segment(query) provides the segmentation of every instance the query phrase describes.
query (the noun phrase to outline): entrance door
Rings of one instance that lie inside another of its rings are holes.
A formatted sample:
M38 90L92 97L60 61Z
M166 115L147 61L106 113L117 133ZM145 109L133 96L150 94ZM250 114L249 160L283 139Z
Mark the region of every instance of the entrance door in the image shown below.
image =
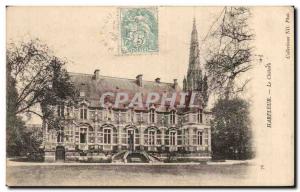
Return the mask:
M133 151L134 149L134 130L128 130L127 134L128 142L128 147L130 151Z
M56 161L64 161L65 159L65 148L62 146L58 146L56 147L56 151L55 155Z

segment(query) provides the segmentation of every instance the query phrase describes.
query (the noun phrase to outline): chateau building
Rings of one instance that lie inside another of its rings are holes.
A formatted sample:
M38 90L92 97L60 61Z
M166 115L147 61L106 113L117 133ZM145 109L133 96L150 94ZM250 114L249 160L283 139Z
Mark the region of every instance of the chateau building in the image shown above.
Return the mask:
M143 155L146 160L153 161L167 160L171 156L177 158L206 161L211 158L211 141L210 112L206 110L207 96L207 77L202 73L199 56L199 45L195 20L194 20L191 38L189 65L187 75L184 79L183 84L183 89L180 88L176 79L171 83L161 82L160 78L157 78L153 81L145 81L141 74L132 79L103 76L97 68L93 74L70 73L70 78L79 92L78 102L72 105L64 104L55 107L56 115L66 120L62 129L49 129L47 122L44 122L43 130L44 140L43 144L46 161L64 160L76 160L89 159L93 160L106 158L111 160L118 159L121 161L130 161L127 157L131 154L138 153ZM180 99L176 97L174 106L168 105L161 105L159 101L141 106L139 105L129 106L129 102L137 92L141 93L144 101L148 93L154 92L160 95L167 94L178 93L178 95L183 91L188 93L185 99L186 104L191 98L192 93L196 93L195 103L199 105L196 107L183 106L179 105ZM114 93L123 92L129 94L129 101L121 104L117 107L114 106L115 97L106 97L104 106L100 101L100 96L108 92ZM134 157L130 160L134 161Z

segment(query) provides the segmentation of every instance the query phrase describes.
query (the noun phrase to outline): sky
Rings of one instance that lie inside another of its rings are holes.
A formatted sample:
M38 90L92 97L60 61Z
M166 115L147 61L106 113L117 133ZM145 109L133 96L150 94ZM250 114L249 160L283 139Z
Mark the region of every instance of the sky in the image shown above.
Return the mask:
M71 72L77 72L91 74L96 69L100 69L102 75L130 78L135 78L137 74L143 74L144 80L153 80L159 76L163 82L173 82L173 79L178 79L181 86L183 77L187 73L190 39L192 28L193 17L196 17L196 21L200 45L203 48L201 41L206 35L210 27L222 11L223 7L216 7L213 9L206 7L158 7L159 36L159 52L150 54L148 53L136 55L123 55L119 54L119 9L115 7L27 7L21 8L11 7L7 9L7 41L19 41L37 38L44 42L53 50L56 55L66 58L69 62L66 66L67 70Z

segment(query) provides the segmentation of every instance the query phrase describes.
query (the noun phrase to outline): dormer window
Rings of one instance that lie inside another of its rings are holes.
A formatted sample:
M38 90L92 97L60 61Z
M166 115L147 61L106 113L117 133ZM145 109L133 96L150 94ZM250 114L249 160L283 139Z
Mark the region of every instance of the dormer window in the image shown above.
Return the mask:
M197 116L197 122L199 123L203 123L203 110L201 109L199 109Z
M80 107L80 119L86 120L87 118L87 106L83 105Z
M154 123L155 121L155 110L154 109L150 109L149 117L150 119L150 123Z
M60 117L64 117L64 105L58 105L57 108L57 115Z
M176 122L176 113L173 109L170 114L170 122L171 124L175 124Z

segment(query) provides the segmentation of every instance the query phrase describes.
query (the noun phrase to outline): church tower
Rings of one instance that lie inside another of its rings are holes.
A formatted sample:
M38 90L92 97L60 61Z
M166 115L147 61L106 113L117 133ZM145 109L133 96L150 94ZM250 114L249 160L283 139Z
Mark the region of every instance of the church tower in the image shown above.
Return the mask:
M201 67L200 62L200 52L198 38L198 34L196 26L196 21L194 17L193 22L193 26L191 36L190 49L189 60L189 64L187 73L187 77L184 77L183 84L183 89L184 91L195 92L195 91L199 93L199 95L206 104L207 100L207 79L206 75L203 76Z

